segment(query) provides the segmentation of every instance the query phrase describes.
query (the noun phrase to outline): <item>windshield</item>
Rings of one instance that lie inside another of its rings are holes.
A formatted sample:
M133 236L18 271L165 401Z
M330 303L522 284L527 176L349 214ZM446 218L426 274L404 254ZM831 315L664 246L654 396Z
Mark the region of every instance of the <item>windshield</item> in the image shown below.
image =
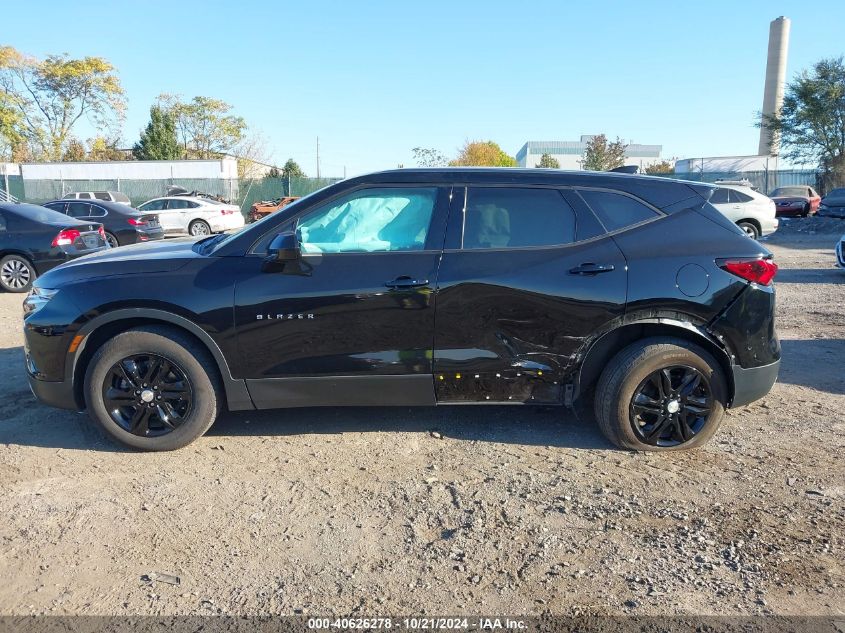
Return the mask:
M199 247L202 248L201 254L209 254L231 241L231 240L245 231L254 232L257 239L263 232L263 225L273 218L277 217L275 213L270 213L259 220L234 233L224 234L216 236L222 238L218 241L211 241L198 243ZM299 199L285 206L281 211L287 213L289 209L293 209L303 201L307 200L322 190L321 189Z
M807 196L807 187L782 187L774 190L771 195L772 197L785 196Z

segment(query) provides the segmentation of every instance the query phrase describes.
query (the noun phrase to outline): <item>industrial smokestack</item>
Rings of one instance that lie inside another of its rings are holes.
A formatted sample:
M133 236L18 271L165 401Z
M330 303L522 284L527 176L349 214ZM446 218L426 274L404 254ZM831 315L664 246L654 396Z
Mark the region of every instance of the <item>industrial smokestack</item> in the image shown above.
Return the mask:
M763 106L762 113L770 116L780 112L783 101L788 51L789 35L791 22L788 18L781 16L771 22L770 26ZM776 156L779 152L779 142L773 138L771 131L764 126L761 129L760 134L758 154Z

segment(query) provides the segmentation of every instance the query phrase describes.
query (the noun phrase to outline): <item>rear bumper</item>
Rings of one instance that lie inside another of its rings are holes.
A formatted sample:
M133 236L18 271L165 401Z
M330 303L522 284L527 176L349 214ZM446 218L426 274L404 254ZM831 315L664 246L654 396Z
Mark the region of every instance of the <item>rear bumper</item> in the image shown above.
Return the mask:
M761 220L761 236L765 236L769 235L773 233L778 229L779 223L778 219L776 217L768 219Z
M732 368L734 387L734 397L730 407L737 407L746 405L763 397L769 393L777 378L781 361L778 360L768 365L745 369L736 364Z

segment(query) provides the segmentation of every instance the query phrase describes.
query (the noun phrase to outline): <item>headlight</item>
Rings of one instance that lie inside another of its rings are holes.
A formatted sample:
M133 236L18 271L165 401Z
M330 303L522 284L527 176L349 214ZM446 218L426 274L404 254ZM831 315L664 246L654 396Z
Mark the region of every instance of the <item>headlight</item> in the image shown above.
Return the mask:
M23 308L25 316L33 313L43 307L58 291L58 289L53 289L33 287L29 294L23 303Z

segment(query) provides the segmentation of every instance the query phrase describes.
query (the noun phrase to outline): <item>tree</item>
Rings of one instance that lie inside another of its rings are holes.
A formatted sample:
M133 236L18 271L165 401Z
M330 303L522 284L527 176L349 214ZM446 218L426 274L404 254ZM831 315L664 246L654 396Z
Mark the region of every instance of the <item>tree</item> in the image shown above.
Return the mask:
M248 135L244 135L241 141L229 152L238 158L238 178L243 179L256 179L264 177L267 172L267 167L272 161L265 137L259 133L253 133Z
M280 169L274 166L268 171L268 172L266 177L271 178L280 178L282 177L282 173Z
M492 141L466 141L464 145L460 150L457 158L449 162L449 166L484 166L507 167L515 167L517 163L515 159L503 151L498 144Z
M230 114L232 106L221 100L197 95L189 102L182 102L179 95L161 94L158 102L174 119L177 134L185 158L207 159L216 158L223 154L234 153L237 146L243 139L247 126L243 118Z
M674 165L670 161L666 160L662 160L662 161L649 165L645 167L645 173L650 175L661 174L670 174L674 173Z
M559 161L547 153L542 154L539 162L535 167L542 168L552 168L559 169L560 165Z
M605 135L601 134L592 137L588 142L585 151L582 163L582 169L596 171L607 171L624 165L625 159L625 152L628 146L617 137L616 141L608 143Z
M182 155L177 136L175 122L172 114L159 105L153 105L150 109L150 120L145 129L141 134L139 141L134 146L132 152L134 157L138 160L172 160L179 159Z
M441 151L431 148L416 147L412 149L412 153L416 162L418 167L445 167L448 163L448 159Z
M119 161L131 159L126 150L118 148L119 138L109 138L98 136L89 140L88 160L95 161Z
M75 138L71 138L65 145L65 148L61 156L61 160L65 162L78 162L86 160L86 149L82 142Z
M306 175L299 165L290 157L286 162L283 167L283 173L285 178L305 178Z
M61 158L67 145L73 138L72 131L79 120L86 119L99 131L115 129L123 120L126 106L124 93L114 67L106 60L100 57L73 59L66 55L51 55L42 60L27 56L8 46L2 46L0 50L0 101L15 108L20 117L17 131L41 158L56 160Z
M799 163L814 162L823 169L833 185L845 184L845 61L841 57L820 60L809 70L804 70L787 86L782 109L774 115L762 115L759 125L772 131L775 148L779 140L784 157Z

